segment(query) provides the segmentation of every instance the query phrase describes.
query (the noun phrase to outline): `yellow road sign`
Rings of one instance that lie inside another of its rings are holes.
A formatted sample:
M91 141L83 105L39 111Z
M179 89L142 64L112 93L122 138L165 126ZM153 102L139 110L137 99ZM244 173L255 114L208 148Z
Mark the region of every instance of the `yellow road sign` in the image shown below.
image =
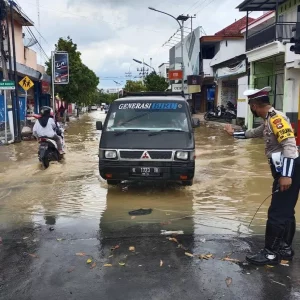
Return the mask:
M34 84L32 80L27 76L25 76L19 83L20 86L26 91L30 89L30 88L34 86Z

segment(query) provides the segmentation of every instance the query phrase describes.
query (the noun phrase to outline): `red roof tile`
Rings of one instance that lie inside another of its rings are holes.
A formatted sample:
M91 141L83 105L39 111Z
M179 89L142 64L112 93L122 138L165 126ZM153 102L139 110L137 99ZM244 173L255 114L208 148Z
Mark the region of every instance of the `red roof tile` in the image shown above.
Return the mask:
M239 36L241 35L240 30L245 27L247 23L247 18L246 16L241 19L233 23L215 34L217 36ZM248 17L249 23L254 21L256 19L254 19L250 17L249 18Z

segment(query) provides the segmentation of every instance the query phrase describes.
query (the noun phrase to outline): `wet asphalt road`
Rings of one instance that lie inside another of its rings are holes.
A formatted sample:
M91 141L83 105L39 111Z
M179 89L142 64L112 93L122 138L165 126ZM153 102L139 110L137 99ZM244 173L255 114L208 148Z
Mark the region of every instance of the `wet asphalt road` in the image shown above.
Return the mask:
M48 170L41 170L37 162L35 141L0 148L0 299L137 299L300 299L300 258L299 253L289 266L265 267L257 268L244 264L244 257L248 252L257 250L263 246L263 233L268 200L254 221L250 231L248 225L257 208L270 193L271 182L267 163L263 156L263 141L233 141L218 130L204 127L197 129L197 167L194 187L188 187L126 184L116 187L109 187L99 178L97 166L97 151L100 133L95 130L95 121L105 118L100 111L84 116L78 121L71 121L66 137L68 152L64 164L52 164ZM150 215L133 216L128 213L139 208L152 208ZM297 232L294 248L299 250L300 236ZM237 263L221 260L227 256L238 261ZM182 231L183 234L173 235L167 231ZM298 206L296 214L299 222L300 212ZM199 259L200 255L209 255L204 259Z

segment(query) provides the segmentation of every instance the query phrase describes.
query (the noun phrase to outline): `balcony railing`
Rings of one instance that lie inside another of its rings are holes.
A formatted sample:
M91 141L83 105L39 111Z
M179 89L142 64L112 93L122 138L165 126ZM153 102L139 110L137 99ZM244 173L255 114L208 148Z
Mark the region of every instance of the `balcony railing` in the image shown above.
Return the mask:
M296 26L296 22L287 22L283 23L275 23L270 25L263 29L248 36L246 43L246 51L249 51L261 46L268 44L275 41L279 41L283 42L285 41L289 42L290 40L293 36L292 28Z

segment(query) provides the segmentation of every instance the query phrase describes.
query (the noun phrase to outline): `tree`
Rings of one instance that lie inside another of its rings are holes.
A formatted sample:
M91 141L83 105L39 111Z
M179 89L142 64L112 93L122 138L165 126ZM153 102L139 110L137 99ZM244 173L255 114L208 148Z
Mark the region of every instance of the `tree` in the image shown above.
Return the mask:
M81 57L81 53L77 50L77 46L69 36L67 39L60 38L55 46L55 51L66 51L69 55L69 84L65 85L56 85L55 88L56 92L69 103L73 102L79 105L87 105L92 104L98 84L99 84L99 79L94 72L82 63ZM48 75L52 76L52 63L51 59L46 63Z
M164 78L156 74L156 72L153 72L146 76L145 80L145 84L147 91L165 91L168 87L169 85Z
M124 90L128 92L141 92L146 90L146 88L144 84L140 81L136 81L128 80L125 85Z

